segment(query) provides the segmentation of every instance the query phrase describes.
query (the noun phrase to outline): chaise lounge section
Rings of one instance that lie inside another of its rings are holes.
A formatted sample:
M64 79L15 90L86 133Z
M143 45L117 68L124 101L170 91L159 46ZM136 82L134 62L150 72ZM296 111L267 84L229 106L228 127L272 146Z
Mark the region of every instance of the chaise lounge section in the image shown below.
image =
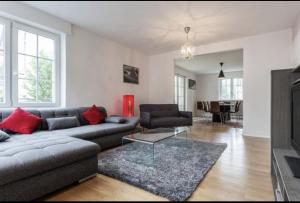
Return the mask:
M25 109L43 119L41 126L34 133L26 135L12 134L10 139L0 143L0 201L34 200L68 185L85 179L97 173L97 154L101 151L116 146L121 145L121 137L136 130L136 126L139 122L139 118L126 118L125 123L105 123L94 125L89 125L80 114L89 108L59 108L57 109ZM76 116L80 122L80 126L72 128L49 131L46 118L69 117ZM12 113L13 109L0 111L0 117L2 121ZM107 118L106 110L102 107L97 107L98 110L104 113Z

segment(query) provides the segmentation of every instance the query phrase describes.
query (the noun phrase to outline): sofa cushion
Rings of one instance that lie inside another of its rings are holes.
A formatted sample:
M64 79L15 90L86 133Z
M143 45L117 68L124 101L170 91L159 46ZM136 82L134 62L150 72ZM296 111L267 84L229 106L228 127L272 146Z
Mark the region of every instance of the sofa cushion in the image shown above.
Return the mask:
M99 125L88 125L72 128L68 129L64 129L51 131L52 132L56 135L63 136L68 136L81 139L88 140L89 140L106 135L106 133L101 127L102 124L97 124Z
M32 134L32 135L39 136L64 136L73 137L86 140L91 140L115 133L119 133L128 131L129 130L134 130L139 122L139 118L137 117L133 117L129 118L126 118L126 123L123 124L105 123L94 125L87 125L66 129L62 129L50 131L37 131ZM19 136L21 135L16 134Z
M2 121L12 114L15 110L17 108L4 108L6 109L1 109L0 114L0 120ZM34 115L40 117L40 113L39 110L33 109L27 109L26 107L26 111L29 112ZM6 132L10 134L13 134L14 132L7 130L2 129ZM37 128L36 130L40 130L42 126L42 124L40 124Z
M119 124L105 123L101 123L103 124L94 125L90 125L82 126L74 128L52 131L58 135L69 136L86 140L90 140L98 138L115 133L123 132L134 128L131 125L127 124Z
M40 111L40 115L43 120L41 128L42 130L46 130L50 129L48 127L47 118L55 118L68 117L72 117L74 116L78 118L79 121L80 119L80 115L78 109L79 108L55 108L53 109L41 109Z
M87 120L90 125L95 125L103 122L105 118L105 116L101 111L100 112L94 104L93 106L86 111L82 113L81 114L84 119Z
M0 131L0 142L4 142L6 140L10 138L10 136L5 132L1 130Z
M160 118L153 118L151 122L151 126L154 127L159 127L178 126L182 126L189 125L189 119L184 117L162 117Z
M162 111L173 111L177 112L179 111L178 106L177 104L141 104L140 106L140 110L141 112L145 112Z
M133 129L136 128L131 125L127 123L123 124L109 123L103 123L101 126L102 129L104 129L107 135L118 133L125 132Z
M49 130L66 129L80 126L80 125L79 121L77 117L73 116L74 117L70 117L52 118L46 118Z
M89 125L88 121L84 119L82 115L81 114L89 109L89 107L81 107L77 108L77 109L80 116L80 124L83 125ZM103 113L104 116L107 117L107 113L104 107L97 107L98 110Z
M25 134L31 134L34 130L38 128L42 121L43 120L39 117L18 107L18 108L0 123L0 128L2 128L15 132Z
M81 139L87 140L91 140L105 136L109 136L112 134L116 133L120 133L135 129L139 121L139 118L135 117L131 117L133 118L126 118L126 123L122 124L109 123L105 123L94 125L86 125L78 127L68 129L64 129L51 131L52 135L63 136L69 136ZM43 135L48 133L50 131L40 131L33 134L38 135Z
M152 112L151 113L151 117L155 118L160 117L174 117L179 116L179 112L177 111L154 111Z
M44 135L37 133L32 134L32 136L25 136L15 135L5 142L0 143L0 185L12 182L34 175L58 168L96 155L100 150L99 146L93 143L71 137L57 136L48 131L46 134L44 131Z

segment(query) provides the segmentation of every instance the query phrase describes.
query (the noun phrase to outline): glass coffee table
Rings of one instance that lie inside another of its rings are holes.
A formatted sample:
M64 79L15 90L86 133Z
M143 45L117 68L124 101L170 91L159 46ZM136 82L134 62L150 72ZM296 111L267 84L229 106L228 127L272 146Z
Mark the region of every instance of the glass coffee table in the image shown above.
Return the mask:
M176 128L163 128L151 129L136 133L131 134L123 137L122 140L122 146L124 145L125 141L136 142L138 142L151 145L152 147L152 160L154 164L155 148L155 144L156 144L161 141L169 138L184 134L186 139L187 139L187 128L185 127L178 127Z

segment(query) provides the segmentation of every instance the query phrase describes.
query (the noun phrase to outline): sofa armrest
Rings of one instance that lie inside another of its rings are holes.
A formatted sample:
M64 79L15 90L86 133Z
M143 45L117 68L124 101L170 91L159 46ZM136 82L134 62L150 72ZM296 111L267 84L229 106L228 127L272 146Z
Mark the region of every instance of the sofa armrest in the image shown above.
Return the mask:
M144 127L149 128L151 125L151 113L149 112L140 112L140 123L142 127Z
M192 112L184 111L179 111L179 115L188 119L188 125L190 126L194 125L193 124Z
M190 118L192 118L192 112L184 111L179 111L179 115L183 117Z
M119 115L111 115L113 116L108 116L105 118L105 122L108 123L115 123L120 124L125 123L127 122L127 118Z
M141 120L137 117L126 117L128 118L124 117L125 118L127 122L126 123L130 124L132 127L136 127L140 121Z

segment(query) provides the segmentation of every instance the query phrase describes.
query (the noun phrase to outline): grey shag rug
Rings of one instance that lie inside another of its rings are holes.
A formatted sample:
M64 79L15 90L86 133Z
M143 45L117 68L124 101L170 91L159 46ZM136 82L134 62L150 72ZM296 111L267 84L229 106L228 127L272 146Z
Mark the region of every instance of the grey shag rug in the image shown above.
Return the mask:
M176 138L170 138L155 144L155 157L153 163L151 145L139 143L132 143L103 152L99 156L98 168L99 173L128 183L173 201L183 201L190 197L205 175L219 158L228 145L222 144L211 143L188 139Z

